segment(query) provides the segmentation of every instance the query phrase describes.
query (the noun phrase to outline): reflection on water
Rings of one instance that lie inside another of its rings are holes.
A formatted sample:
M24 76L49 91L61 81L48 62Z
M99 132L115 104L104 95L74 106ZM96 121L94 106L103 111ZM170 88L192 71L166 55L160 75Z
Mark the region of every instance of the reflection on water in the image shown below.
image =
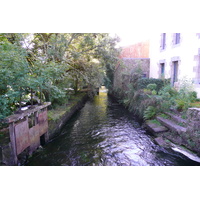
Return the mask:
M35 153L28 161L27 165L52 166L82 166L86 165L97 166L131 166L162 165L160 166L169 165L196 165L200 164L188 159L184 156L171 150L167 150L153 143L152 138L145 133L145 130L142 129L136 118L125 109L107 96L104 88L93 100L87 102L81 111L74 115L72 119L66 124L59 136L49 143L45 145L43 149Z

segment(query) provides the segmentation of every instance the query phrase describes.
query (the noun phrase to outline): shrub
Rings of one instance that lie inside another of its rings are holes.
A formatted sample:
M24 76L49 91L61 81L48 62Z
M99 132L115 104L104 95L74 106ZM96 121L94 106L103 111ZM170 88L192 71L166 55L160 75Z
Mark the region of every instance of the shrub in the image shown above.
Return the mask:
M161 99L161 108L160 108L162 112L165 111L169 110L170 108L171 107L176 106L176 102L175 100L177 99L178 93L174 88L169 85L167 85L163 87L159 92L160 93L158 93Z
M191 91L193 92L189 92L189 97L192 103L193 102L197 101L197 92L195 91Z
M178 111L183 111L187 109L188 109L189 105L188 101L186 101L183 99L177 99L176 101L175 99L176 105L176 107Z
M163 86L164 88L164 84L165 85L170 81L167 79L156 79L152 78L148 79L142 78L138 80L137 83L137 89L141 89L148 88L146 87L150 84L156 84L157 86L156 91L158 92Z
M152 95L157 95L157 91L155 90L153 90L152 93Z
M149 84L147 85L147 89L152 90L156 90L157 86L154 82L153 84Z
M153 106L148 106L146 110L144 112L144 119L147 120L151 119L155 117L157 112L155 107Z

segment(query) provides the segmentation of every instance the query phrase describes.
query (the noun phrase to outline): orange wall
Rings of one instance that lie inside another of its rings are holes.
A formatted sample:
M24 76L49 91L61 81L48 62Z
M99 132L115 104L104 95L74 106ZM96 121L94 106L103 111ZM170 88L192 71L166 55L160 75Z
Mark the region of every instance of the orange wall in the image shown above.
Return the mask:
M144 41L146 42L141 42L136 44L125 47L122 48L122 51L120 55L120 58L149 58L149 41Z

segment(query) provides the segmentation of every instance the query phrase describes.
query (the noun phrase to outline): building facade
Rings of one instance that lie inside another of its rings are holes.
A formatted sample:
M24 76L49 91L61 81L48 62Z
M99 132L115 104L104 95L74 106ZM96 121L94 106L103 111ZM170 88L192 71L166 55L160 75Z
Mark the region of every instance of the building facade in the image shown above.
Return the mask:
M150 78L170 78L171 82L171 85L178 88L180 84L181 80L191 80L193 83L193 88L197 93L200 98L200 33L158 33L151 36L149 48L150 66Z

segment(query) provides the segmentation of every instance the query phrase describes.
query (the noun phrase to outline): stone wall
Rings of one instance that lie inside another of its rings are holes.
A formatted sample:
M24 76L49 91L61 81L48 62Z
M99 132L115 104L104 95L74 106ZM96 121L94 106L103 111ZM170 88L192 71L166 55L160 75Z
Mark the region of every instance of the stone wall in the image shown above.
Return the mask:
M186 133L182 135L182 138L186 145L185 146L189 148L191 150L197 153L198 156L200 156L200 108L189 108L187 112L187 123L186 128L187 126Z
M187 125L188 129L187 127L187 132L196 132L200 134L200 108L189 108L187 112L187 119L188 123Z
M85 102L86 102L89 97L87 93L83 96L83 97L76 102L75 102L73 106L71 106L70 110L66 111L61 117L60 115L60 118L54 121L53 120L49 120L49 138L51 139L60 133L61 129L62 129L64 124L66 124L66 123L72 116L72 115L83 107Z
M141 69L142 71L142 76L148 78L149 78L149 73L150 59L146 58L141 59L129 58L123 58L122 60L122 64L117 66L116 66L114 74L114 89L116 90L118 89L126 91L128 88L128 84L130 83L130 79L131 75L140 71Z

